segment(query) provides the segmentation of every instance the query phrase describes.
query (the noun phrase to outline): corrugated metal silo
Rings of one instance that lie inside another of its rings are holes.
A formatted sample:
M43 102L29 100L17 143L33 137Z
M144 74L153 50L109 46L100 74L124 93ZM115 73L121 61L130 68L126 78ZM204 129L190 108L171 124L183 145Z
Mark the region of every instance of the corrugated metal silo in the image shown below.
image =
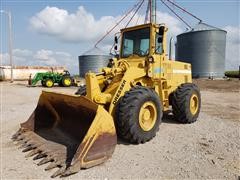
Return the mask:
M81 77L84 77L86 73L90 71L93 72L97 73L102 67L106 67L111 57L110 55L106 55L104 52L97 48L94 48L84 53L83 55L79 56L79 73Z
M192 71L193 77L223 77L225 69L225 62L226 40L226 31L219 29L209 25L203 23L199 23L193 30L179 35L177 36L176 53L176 60L187 62L192 64Z

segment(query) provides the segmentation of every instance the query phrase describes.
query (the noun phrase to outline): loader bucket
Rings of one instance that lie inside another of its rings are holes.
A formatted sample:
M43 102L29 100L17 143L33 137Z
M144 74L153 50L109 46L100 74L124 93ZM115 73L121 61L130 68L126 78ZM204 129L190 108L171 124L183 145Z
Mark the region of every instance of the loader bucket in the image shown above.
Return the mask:
M48 167L45 170L56 168L59 169L50 177L65 176L78 172L81 168L88 168L103 163L113 154L117 141L116 132L112 116L101 106L100 106L83 96L76 96L43 91L39 99L37 107L27 121L21 124L19 131L11 138L23 147L23 152L30 151L25 157L36 156L32 159L41 159L38 165L49 163Z

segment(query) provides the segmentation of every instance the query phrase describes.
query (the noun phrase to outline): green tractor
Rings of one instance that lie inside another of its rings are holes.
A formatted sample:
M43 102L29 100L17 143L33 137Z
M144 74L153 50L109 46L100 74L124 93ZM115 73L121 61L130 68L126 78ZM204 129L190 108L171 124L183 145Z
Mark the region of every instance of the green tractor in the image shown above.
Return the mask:
M40 80L42 85L42 86L47 87L53 87L55 83L58 83L59 87L60 86L68 87L72 85L72 81L73 81L72 77L71 77L69 72L65 70L64 73L56 73L52 71L52 72L43 72L36 73L32 80L31 75L31 73L29 77L28 84L31 86L35 86Z

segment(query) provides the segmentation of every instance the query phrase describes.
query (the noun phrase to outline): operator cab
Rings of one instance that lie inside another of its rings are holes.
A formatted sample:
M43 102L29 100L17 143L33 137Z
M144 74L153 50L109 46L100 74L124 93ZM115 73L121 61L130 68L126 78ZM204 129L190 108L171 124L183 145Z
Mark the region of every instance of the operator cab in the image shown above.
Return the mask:
M143 24L145 25L141 25L127 28L121 30L122 39L121 46L120 54L120 58L126 58L134 56L135 58L138 57L145 57L149 56L153 54L163 54L164 52L163 41L164 43L164 36L165 28L163 25L147 24ZM151 39L155 39L153 43ZM115 42L117 42L116 39Z
M141 56L139 57L145 56L149 54L150 36L150 28L148 27L146 28L144 28L135 30L127 31L123 33L122 48L121 56L122 58L126 58L133 55Z

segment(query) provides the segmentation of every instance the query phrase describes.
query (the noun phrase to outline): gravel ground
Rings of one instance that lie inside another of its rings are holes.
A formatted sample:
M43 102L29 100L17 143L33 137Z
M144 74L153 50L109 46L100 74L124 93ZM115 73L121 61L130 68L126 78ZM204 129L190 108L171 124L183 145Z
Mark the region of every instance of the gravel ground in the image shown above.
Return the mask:
M82 170L78 173L67 178L68 179L143 179L147 178L152 179L167 178L184 179L182 178L197 179L204 179L208 178L221 179L237 179L240 174L240 131L239 82L233 82L237 85L235 91L228 91L231 87L231 83L223 89L217 89L213 84L209 90L207 85L212 81L207 81L202 83L196 82L205 86L201 92L202 96L202 108L198 122L191 124L180 124L172 120L171 117L165 117L155 138L149 142L139 145L134 145L119 141L112 158L103 164L86 170ZM32 158L25 158L23 153L18 148L10 139L13 134L18 130L20 122L27 120L37 103L38 98L43 88L39 87L29 88L25 86L23 82L19 82L12 84L1 81L1 130L0 134L1 140L1 179L50 179L50 176L55 170L47 172L43 169L48 165L37 166L37 162L32 160ZM68 88L61 88L57 87L52 90L73 93L76 91L76 87ZM225 83L223 81L218 83Z

